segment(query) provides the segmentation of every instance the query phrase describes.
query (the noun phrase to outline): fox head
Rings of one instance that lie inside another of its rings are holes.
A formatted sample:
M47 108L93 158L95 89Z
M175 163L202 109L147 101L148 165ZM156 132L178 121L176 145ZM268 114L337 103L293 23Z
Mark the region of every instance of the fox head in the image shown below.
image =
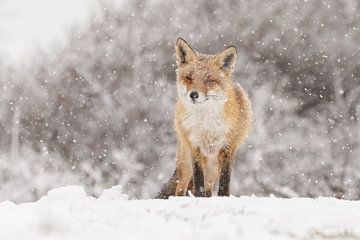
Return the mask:
M222 99L226 99L226 95L227 89L232 87L232 81L231 76L233 72L237 57L237 52L235 46L229 46L221 52L215 55L210 55L200 54L193 50L185 40L181 38L178 38L176 44L176 52L177 74L178 96L187 102L190 102L194 104L200 104L209 101L209 102Z

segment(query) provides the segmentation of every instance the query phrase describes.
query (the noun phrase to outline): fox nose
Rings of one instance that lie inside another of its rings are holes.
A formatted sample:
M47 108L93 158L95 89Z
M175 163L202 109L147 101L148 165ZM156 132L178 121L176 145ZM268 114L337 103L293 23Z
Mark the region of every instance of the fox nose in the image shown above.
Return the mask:
M199 93L197 91L193 91L190 93L190 97L193 102L195 102L195 100L199 97Z

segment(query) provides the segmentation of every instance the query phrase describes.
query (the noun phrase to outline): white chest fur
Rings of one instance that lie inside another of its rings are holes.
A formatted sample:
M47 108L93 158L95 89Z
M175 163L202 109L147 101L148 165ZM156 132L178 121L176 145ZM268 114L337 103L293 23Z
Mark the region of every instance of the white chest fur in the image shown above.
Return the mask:
M193 145L193 146L200 147L200 149L204 155L211 158L218 154L219 150L225 145L225 137L228 129L223 115L224 101L223 99L211 99L207 101L200 104L194 104L190 102L185 102L186 116L183 121L183 125L185 129L188 133L189 139Z

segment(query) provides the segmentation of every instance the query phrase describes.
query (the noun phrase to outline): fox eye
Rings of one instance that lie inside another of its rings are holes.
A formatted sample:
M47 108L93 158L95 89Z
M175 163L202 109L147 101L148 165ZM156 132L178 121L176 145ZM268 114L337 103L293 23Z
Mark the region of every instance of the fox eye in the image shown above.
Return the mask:
M186 76L186 79L190 81L192 81L192 78L190 76Z
M210 79L206 81L206 84L213 84L217 82L216 80Z

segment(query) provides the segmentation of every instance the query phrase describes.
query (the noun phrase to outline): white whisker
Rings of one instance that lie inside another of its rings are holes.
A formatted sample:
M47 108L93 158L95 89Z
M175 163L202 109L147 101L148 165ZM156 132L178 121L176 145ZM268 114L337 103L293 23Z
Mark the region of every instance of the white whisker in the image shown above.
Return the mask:
M221 95L213 94L209 94L205 96L208 98L210 97L213 98L225 98L225 96Z

